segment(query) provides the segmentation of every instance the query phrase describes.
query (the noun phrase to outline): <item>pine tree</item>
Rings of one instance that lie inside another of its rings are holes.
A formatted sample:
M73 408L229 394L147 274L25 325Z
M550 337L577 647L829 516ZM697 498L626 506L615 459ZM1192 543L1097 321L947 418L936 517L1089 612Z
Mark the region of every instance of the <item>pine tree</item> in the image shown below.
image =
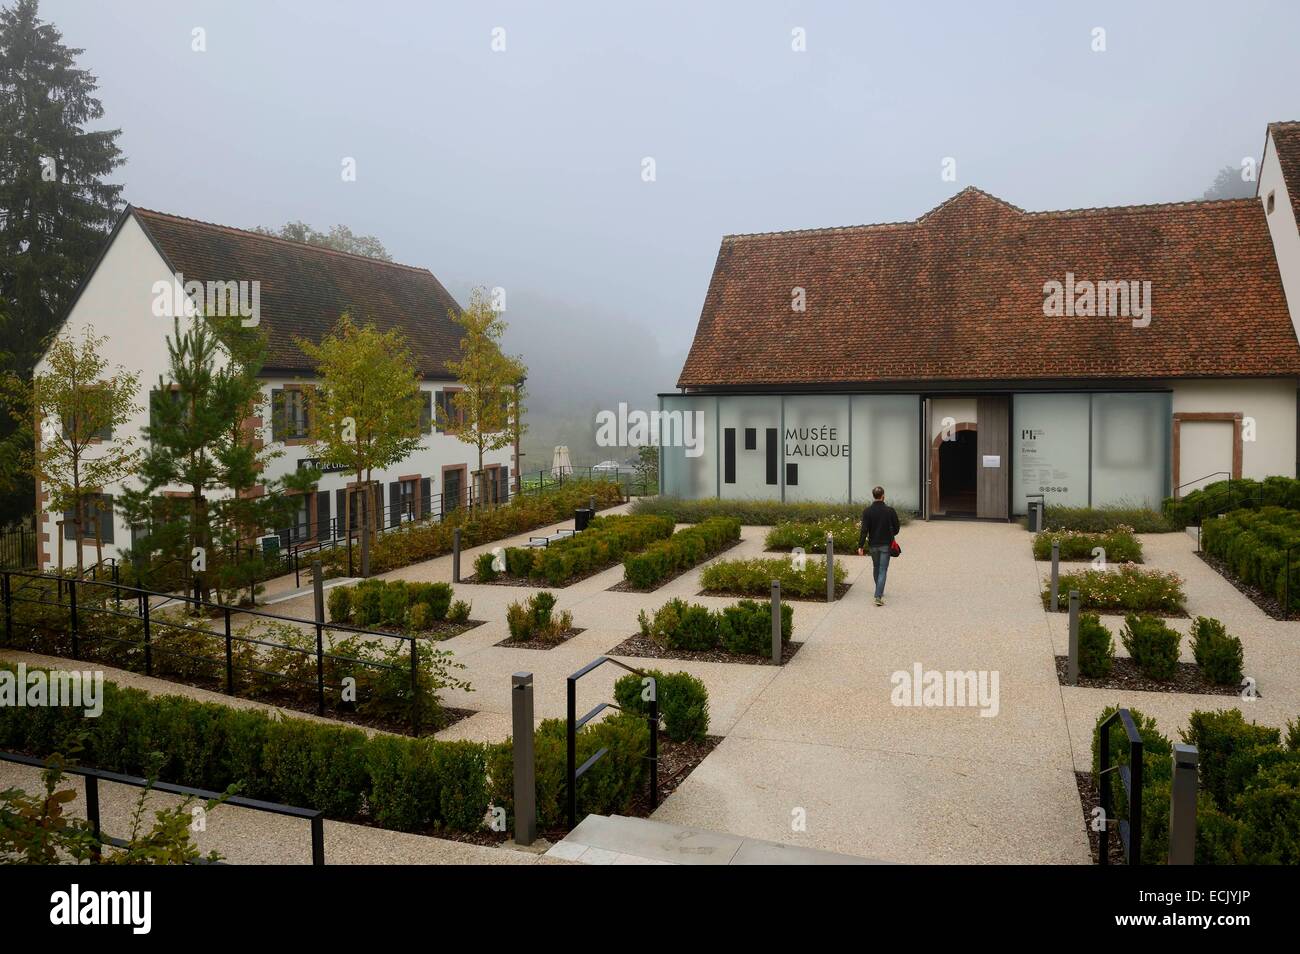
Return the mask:
M74 63L81 50L63 46L58 29L38 19L38 0L17 0L12 7L0 10L0 304L0 336L11 350L4 368L24 382L30 381L36 361L52 337L79 284L102 247L106 232L118 216L121 186L104 181L124 161L116 142L120 130L88 131L86 125L103 117L95 76ZM0 525L31 509L34 501L33 486L28 482L0 501ZM12 422L0 418L0 441L13 433Z

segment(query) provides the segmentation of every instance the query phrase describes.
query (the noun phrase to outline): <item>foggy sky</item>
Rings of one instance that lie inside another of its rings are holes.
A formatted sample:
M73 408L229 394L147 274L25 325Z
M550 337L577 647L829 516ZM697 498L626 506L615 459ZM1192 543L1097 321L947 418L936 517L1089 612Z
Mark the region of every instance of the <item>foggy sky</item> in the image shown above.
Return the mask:
M1261 153L1266 122L1300 118L1300 5L1292 2L1024 4L1000 3L453 3L230 0L43 0L41 10L98 77L108 126L121 126L127 202L242 228L302 219L322 229L339 222L381 238L397 261L430 268L463 301L471 285L506 287L512 341L535 369L530 382L543 393L574 384L538 379L564 370L574 339L589 341L605 360L583 364L594 394L616 396L629 380L618 362L636 365L635 389L671 390L690 339L722 234L913 219L970 184L1031 210L1169 201L1200 197L1220 167ZM357 182L340 181L343 156L357 161ZM1106 28L1107 52L1091 52L1091 30ZM941 181L940 162L957 159L957 183ZM791 29L806 29L807 52L791 51ZM642 158L655 158L657 182L641 181ZM194 27L206 30L207 52L191 51ZM494 27L505 28L506 52L490 50Z

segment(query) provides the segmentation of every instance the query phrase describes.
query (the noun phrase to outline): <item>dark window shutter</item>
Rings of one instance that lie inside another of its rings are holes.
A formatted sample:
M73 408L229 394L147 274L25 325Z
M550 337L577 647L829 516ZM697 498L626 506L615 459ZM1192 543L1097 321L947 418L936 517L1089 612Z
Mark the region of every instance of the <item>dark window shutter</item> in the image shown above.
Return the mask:
M382 482L376 481L374 485L375 487L373 506L377 507L378 512L373 522L375 526L381 528L385 526L385 522L384 518L386 513L384 486Z
M430 432L432 421L432 404L433 394L429 391L421 391L422 400L420 416L420 433L422 436Z
M63 515L63 536L65 540L74 540L76 531L75 522L75 511L65 511Z
M316 518L317 529L316 534L316 539L321 540L328 539L330 535L329 521L330 517L330 504L328 491L321 491L316 494L317 513Z
M401 492L401 482L394 481L389 483L389 496L390 526L397 526L401 523L403 506L404 502Z
M508 466L503 465L500 469L500 500L503 502L508 501L510 495L509 490L510 486L509 479L510 470Z
M343 488L335 491L336 496L335 501L336 505L337 531L339 535L343 534L346 528L344 527L345 513L345 496L346 492Z
M420 515L423 517L428 517L432 515L431 490L432 482L431 478L422 478L420 482Z
M272 389L272 411L271 415L272 423L272 441L283 441L285 434L285 392L281 389Z
M113 494L102 494L98 501L102 508L98 513L100 521L100 534L102 542L107 544L114 542L114 522Z
M439 413L437 417L438 426L435 428L439 432L443 432L441 422L448 418L450 409L448 405L448 393L444 390L439 390L435 396Z

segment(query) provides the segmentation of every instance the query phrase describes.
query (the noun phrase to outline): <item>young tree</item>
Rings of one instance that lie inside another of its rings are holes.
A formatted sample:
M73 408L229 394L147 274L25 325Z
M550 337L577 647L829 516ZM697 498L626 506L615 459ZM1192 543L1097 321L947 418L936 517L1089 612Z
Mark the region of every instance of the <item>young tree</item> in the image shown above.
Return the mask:
M87 518L94 518L97 559L102 560L102 539L99 529L99 494L105 486L121 481L135 471L139 456L130 437L116 433L142 409L134 404L140 377L120 366L110 370L101 355L105 339L96 337L87 327L79 344L66 335L55 339L47 355L49 370L33 376L30 403L40 435L32 455L32 473L50 492L50 507L56 512L72 513L77 574L81 575L84 568L82 550ZM59 568L63 566L63 520L59 522Z
M102 246L104 234L117 218L121 186L104 181L124 161L116 143L120 130L89 131L86 125L103 117L95 76L75 65L81 50L65 47L58 29L39 20L37 0L19 0L0 11L0 303L5 314L4 339L11 354L0 372L9 371L29 383L36 363L81 280ZM31 511L34 494L29 474L13 492L0 498L0 525ZM0 417L0 440L12 433L12 421Z
M315 364L319 381L308 397L308 430L322 464L346 467L355 476L357 489L367 494L362 532L377 533L378 502L373 481L374 472L399 463L418 448L423 437L421 430L422 395L414 359L400 330L380 332L371 324L359 327L344 313L334 330L317 344L299 339L299 347ZM351 528L351 494L345 494L344 527Z
M458 314L453 311L449 317L462 328L458 358L446 361L446 367L463 389L452 394L448 407L436 409L439 427L461 441L476 447L477 469L474 474L475 500L484 500L484 453L513 445L524 432L522 397L526 368L520 360L503 353L500 343L507 325L480 288L472 292L468 307Z

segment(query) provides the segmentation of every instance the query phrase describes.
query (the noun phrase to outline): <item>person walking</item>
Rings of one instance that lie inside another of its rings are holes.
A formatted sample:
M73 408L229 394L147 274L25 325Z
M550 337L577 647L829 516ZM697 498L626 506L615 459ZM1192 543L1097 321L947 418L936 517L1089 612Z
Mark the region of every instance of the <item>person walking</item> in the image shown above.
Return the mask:
M864 555L864 543L870 553L873 569L873 578L875 583L874 600L876 606L884 606L883 597L892 546L900 528L899 519L895 509L885 504L883 487L877 486L872 489L873 501L863 512L857 554Z

